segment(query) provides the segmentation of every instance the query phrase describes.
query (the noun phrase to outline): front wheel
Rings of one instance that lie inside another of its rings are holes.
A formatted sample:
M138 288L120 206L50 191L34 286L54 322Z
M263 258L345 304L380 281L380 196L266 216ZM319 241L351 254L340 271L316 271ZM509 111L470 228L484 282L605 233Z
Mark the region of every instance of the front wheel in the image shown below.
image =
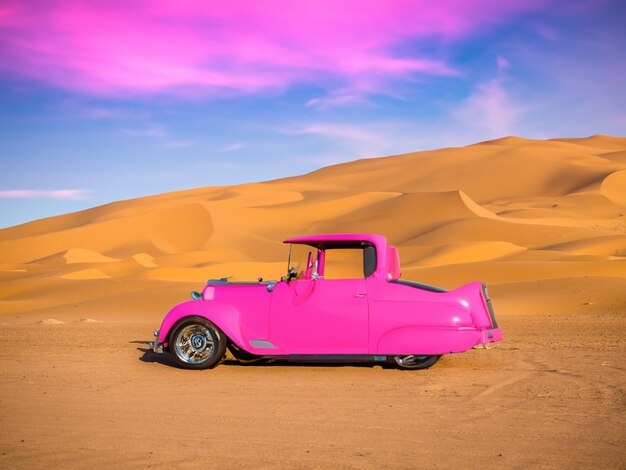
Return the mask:
M432 366L440 359L440 355L405 355L401 356L390 356L389 361L391 363L399 369L412 370L426 369Z
M227 344L227 339L223 332L215 325L203 317L192 316L185 318L178 323L174 329L170 338L169 348L172 355L176 362L184 368L193 369L206 369L215 367L221 360L224 356Z

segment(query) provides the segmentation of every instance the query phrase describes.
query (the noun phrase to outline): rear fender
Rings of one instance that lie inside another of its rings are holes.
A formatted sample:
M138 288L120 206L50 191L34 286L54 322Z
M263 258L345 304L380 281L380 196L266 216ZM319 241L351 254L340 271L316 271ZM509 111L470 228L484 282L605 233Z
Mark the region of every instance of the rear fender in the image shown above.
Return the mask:
M489 313L484 299L482 293L483 283L479 282L473 282L448 292L444 294L452 299L456 302L460 303L468 308L472 320L473 326L479 329L484 329L492 327Z
M401 327L388 332L378 342L376 354L387 355L405 355L412 354L435 355L462 352L470 349L480 342L482 333L474 329L460 329L429 327Z

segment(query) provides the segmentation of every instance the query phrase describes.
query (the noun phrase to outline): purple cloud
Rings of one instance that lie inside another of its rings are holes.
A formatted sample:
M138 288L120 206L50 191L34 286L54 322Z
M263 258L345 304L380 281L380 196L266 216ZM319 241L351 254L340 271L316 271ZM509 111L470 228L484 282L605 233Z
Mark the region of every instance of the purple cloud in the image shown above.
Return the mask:
M224 95L284 89L295 83L315 83L328 88L338 87L363 93L377 92L395 80L405 80L421 74L448 75L457 73L453 66L438 58L416 52L399 56L397 47L411 40L456 41L491 25L506 21L514 14L540 6L545 0L530 0L523 2L441 0L437 1L392 0L365 3L359 0L304 0L264 2L240 0L226 2L188 1L151 1L128 0L23 2L8 0L0 8L0 69L3 73L90 95L116 95L160 93Z

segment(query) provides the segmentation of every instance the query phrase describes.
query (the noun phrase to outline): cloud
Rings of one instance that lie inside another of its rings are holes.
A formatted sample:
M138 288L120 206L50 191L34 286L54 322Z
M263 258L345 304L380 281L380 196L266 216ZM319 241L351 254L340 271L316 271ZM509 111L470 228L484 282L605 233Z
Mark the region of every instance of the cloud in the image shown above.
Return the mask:
M163 148L184 148L193 146L195 142L186 140L177 139L172 137L169 131L162 126L154 124L148 126L143 128L131 128L123 129L122 132L127 135L135 137L140 137L153 139L159 143Z
M486 131L488 136L498 137L508 135L514 132L515 125L515 121L519 113L517 106L513 104L505 87L501 78L495 78L484 83L477 85L474 91L464 102L457 114L468 124L473 127Z
M282 131L287 134L305 134L336 138L359 141L377 141L377 137L363 127L351 125L332 123L315 123Z
M247 144L243 143L236 143L228 145L227 145L221 148L220 149L221 152L230 152L239 150L247 147Z
M506 58L498 56L496 62L498 73L494 78L476 85L472 92L461 104L456 110L454 114L469 127L479 131L484 139L511 135L516 132L518 118L523 111L523 106L512 97L506 86L507 80L506 71L511 65Z
M75 200L82 200L87 198L89 191L77 189L47 190L38 189L34 190L0 190L0 199L52 199Z
M319 122L293 126L289 128L279 130L280 133L288 135L309 135L314 136L328 143L333 151L324 151L308 158L309 161L320 164L330 164L348 161L358 158L368 158L402 153L416 150L421 143L416 136L416 130L412 125L405 122L387 121L380 121L357 125L338 122Z
M365 89L372 94L399 80L411 80L420 75L452 75L456 69L439 56L422 51L438 49L427 46L461 40L488 27L504 23L518 13L539 8L546 0L530 0L523 2L501 2L497 0L476 0L469 2L454 0L425 1L391 0L376 2L320 0L297 0L277 3L236 0L217 2L156 0L147 4L142 0L65 1L29 2L6 0L0 10L0 70L4 75L30 80L88 95L125 97L140 94L166 93L190 96L223 96L281 90L298 83L314 84L326 89L343 88ZM342 101L336 96L334 105ZM332 97L325 104L332 105Z
M498 71L502 72L507 70L510 66L510 62L505 58L501 56L497 56L496 61Z
M123 132L128 135L138 137L148 137L163 138L167 135L163 128L156 126L149 126L149 127L138 129L123 129Z
M357 92L353 93L334 93L327 97L322 97L310 99L305 105L307 107L314 107L320 109L326 109L340 106L351 105L359 103L364 103L368 102L366 96Z
M129 109L107 106L83 105L70 105L67 106L70 110L78 113L88 118L98 120L129 120L146 119L150 116L145 112L141 112Z
M95 119L115 119L124 118L128 115L122 110L114 108L100 107L92 106L94 107L84 107L84 114L88 117Z
M194 141L167 139L163 141L163 147L166 148L176 149L192 147L195 143Z

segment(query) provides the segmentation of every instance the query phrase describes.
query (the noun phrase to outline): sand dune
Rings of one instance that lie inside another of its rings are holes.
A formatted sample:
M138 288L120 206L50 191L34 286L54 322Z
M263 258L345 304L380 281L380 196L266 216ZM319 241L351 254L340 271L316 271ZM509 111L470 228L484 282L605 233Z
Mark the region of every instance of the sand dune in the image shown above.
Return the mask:
M419 260L419 265L424 266L445 265L463 263L471 263L500 258L525 251L525 248L513 244L508 242L494 241L485 242L465 243L446 245L441 246L434 250L426 257Z
M146 253L138 253L134 255L133 254L132 259L133 259L143 267L148 268L153 268L158 266L154 261L153 257Z
M118 261L117 259L106 256L94 251L78 248L74 248L67 250L63 256L68 264L72 264L93 263L111 262Z
M620 170L622 171L617 171L607 176L603 181L601 187L601 193L606 197L621 207L626 209L626 170Z
M110 277L106 274L100 270L96 268L91 268L82 270L74 271L60 276L65 279L102 279Z
M322 232L381 232L400 248L405 277L450 286L479 279L490 283L497 302L498 286L502 284L502 304L512 311L542 300L529 295L517 296L511 304L511 283L535 282L544 279L585 279L606 277L626 283L626 137L595 136L581 139L556 139L544 141L509 137L467 146L362 160L327 167L309 174L272 181L227 187L207 187L124 201L0 230L0 314L42 314L54 308L81 303L96 311L106 311L108 302L115 298L115 310L109 314L139 315L156 307L162 311L208 277L277 278L284 272L286 249L280 241L290 236ZM132 294L147 300L124 304L123 296ZM589 289L600 288L589 280Z

